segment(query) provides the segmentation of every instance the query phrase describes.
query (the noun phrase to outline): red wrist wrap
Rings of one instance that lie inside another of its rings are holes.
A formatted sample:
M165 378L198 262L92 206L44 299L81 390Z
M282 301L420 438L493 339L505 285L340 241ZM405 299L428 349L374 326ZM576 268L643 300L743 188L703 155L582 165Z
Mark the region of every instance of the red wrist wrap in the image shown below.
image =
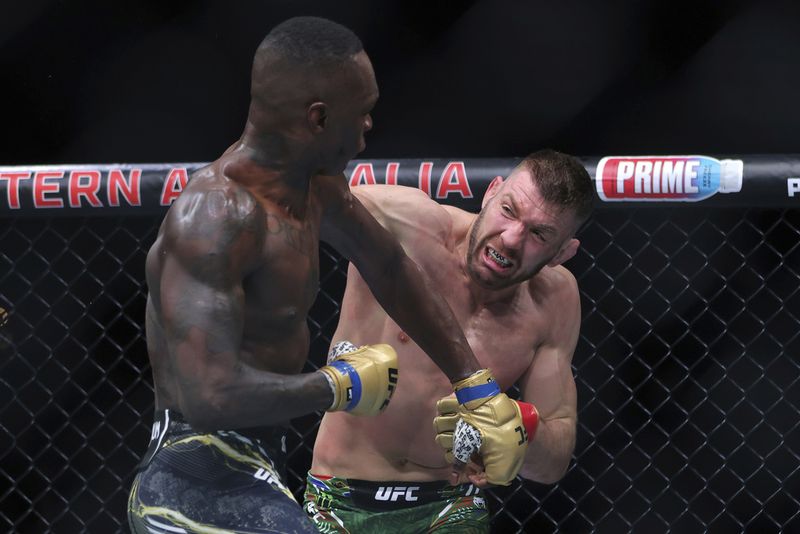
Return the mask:
M521 414L522 419L528 438L528 442L532 441L538 427L539 421L539 412L533 404L519 401L516 401Z

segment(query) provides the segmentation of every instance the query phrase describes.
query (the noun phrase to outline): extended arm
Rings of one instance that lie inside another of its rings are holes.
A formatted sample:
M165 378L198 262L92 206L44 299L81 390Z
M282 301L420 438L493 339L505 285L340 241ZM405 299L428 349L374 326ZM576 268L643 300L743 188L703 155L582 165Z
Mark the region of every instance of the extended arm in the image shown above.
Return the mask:
M326 177L326 209L321 238L330 243L355 265L380 304L402 329L406 331L453 382L481 369L450 308L438 291L431 287L426 276L405 253L396 237L381 226L348 189L343 177Z

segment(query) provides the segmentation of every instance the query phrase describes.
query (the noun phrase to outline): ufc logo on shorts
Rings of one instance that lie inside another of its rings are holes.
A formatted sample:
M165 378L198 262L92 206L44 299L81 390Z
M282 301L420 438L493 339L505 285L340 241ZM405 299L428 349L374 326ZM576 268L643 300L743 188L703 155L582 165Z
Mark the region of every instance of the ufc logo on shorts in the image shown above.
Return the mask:
M267 483L274 484L279 484L278 480L273 476L270 472L263 468L259 468L254 475L254 477L260 480L266 481Z
M402 500L410 502L417 501L418 497L414 496L413 492L417 491L421 488L417 486L404 487L406 486L398 486L394 487L390 486L385 487L381 485L376 492L374 498L379 501L389 501L396 502L402 496Z

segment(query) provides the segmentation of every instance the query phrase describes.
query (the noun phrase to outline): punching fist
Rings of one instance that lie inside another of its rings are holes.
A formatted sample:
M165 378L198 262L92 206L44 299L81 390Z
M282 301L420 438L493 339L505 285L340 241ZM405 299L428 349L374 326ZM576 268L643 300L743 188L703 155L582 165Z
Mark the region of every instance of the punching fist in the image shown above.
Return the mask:
M334 395L334 400L328 411L338 411L343 410L355 415L378 415L388 404L397 384L398 374L397 355L392 347L385 344L357 347L346 341L336 344L329 355L328 365L318 369L328 380Z
M500 391L489 370L479 371L455 385L456 395L441 399L437 404L438 415L434 420L437 442L444 450L448 462L467 463L473 454L478 452L481 456L488 482L497 485L509 485L521 469L528 441L532 439L538 425L538 412L532 404L514 401Z

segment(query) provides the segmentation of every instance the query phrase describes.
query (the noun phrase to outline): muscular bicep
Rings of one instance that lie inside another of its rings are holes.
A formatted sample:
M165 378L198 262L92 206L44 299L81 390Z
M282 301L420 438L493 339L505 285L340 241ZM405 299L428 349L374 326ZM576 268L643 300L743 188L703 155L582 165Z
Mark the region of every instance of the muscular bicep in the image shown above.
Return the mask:
M538 352L531 366L522 378L520 386L523 400L535 404L542 420L564 418L575 418L577 411L577 396L575 383L571 365L572 354L553 347L541 347Z
M574 278L565 272L565 288L551 300L555 307L552 314L551 333L542 345L538 348L531 365L522 378L520 385L523 399L536 405L542 419L576 418L577 408L577 392L572 367L573 355L578 341L580 324L580 303Z

